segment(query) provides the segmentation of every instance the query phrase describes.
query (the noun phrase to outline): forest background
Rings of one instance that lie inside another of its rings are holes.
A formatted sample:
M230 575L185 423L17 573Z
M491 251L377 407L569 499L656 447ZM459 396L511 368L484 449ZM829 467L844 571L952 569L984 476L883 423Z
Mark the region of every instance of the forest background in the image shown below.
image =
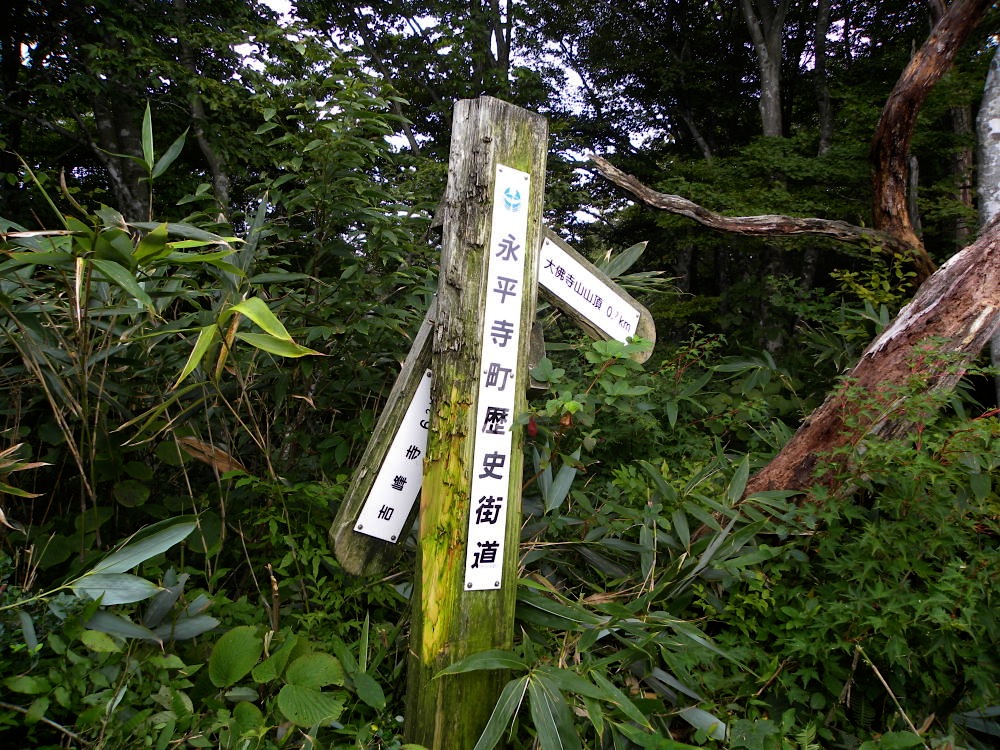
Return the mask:
M12 747L402 747L412 542L393 570L373 581L344 573L326 535L396 373L435 290L439 245L433 218L445 184L453 102L488 93L545 115L551 132L544 220L652 310L658 338L653 358L639 367L626 346L590 342L551 309L543 312L547 347L530 410L516 648L456 668L505 668L511 678L478 747L623 748L994 747L1000 734L996 604L1000 523L997 397L987 355L965 360L931 338L912 348L907 378L885 399L844 379L873 338L884 332L927 274L977 237L986 196L977 194L977 125L1000 16L992 3L778 1L622 3L390 1L353 8L323 0L295 1L291 20L254 1L63 2L11 0L0 43L0 388L0 737ZM982 15L920 107L907 154L907 215L929 260L821 236L749 236L712 231L685 217L647 207L602 176L584 155L593 151L645 185L729 216L783 214L874 227L871 143L887 98L911 58L947 11L967 4ZM846 443L816 457L808 487L746 488L835 387L850 395ZM947 388L928 387L926 372L947 372ZM884 438L868 428L888 422L905 427Z

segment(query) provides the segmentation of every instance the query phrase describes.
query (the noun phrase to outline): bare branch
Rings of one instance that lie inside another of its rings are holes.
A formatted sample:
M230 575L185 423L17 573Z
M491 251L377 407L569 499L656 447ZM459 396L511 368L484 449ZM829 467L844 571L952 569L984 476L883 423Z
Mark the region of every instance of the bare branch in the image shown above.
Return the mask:
M643 184L633 176L626 174L599 156L591 154L587 156L608 180L631 193L648 205L672 213L685 216L713 229L748 236L772 236L815 235L826 236L850 244L867 247L879 246L889 253L908 255L912 252L912 247L890 234L852 225L842 221L774 215L728 217L710 210L680 196L657 192Z

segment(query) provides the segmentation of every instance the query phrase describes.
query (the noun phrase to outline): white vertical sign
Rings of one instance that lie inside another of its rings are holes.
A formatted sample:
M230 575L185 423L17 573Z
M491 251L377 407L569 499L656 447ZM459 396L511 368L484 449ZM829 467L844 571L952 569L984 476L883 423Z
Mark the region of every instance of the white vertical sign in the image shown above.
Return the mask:
M517 366L523 297L527 293L525 275L527 239L530 174L498 164L495 182L488 262L485 280L487 290L483 321L476 427L473 455L472 493L466 559L465 590L497 589L501 587L506 525L506 517L515 413Z
M358 532L396 544L419 493L423 476L423 457L426 452L430 398L431 371L427 370L421 379L397 432L394 437L354 527Z

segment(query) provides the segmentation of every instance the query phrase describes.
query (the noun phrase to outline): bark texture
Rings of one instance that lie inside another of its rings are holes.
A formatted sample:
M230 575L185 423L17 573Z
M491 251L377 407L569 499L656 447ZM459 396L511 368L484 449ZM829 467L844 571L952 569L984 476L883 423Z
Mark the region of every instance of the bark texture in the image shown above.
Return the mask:
M954 256L923 284L912 301L902 310L892 324L868 347L857 364L818 409L814 411L774 459L750 480L745 494L772 489L805 490L816 482L814 473L819 456L854 443L870 433L882 437L895 437L910 429L911 423L900 419L903 393L915 389L928 390L953 387L965 372L965 366L979 354L1000 324L1000 220L994 221L977 241Z
M920 280L928 278L934 271L934 264L914 230L907 207L908 166L909 148L920 109L931 89L948 69L965 40L978 23L991 0L956 0L949 7L905 69L885 105L870 146L870 157L873 167L873 223L875 228L896 237L907 245Z

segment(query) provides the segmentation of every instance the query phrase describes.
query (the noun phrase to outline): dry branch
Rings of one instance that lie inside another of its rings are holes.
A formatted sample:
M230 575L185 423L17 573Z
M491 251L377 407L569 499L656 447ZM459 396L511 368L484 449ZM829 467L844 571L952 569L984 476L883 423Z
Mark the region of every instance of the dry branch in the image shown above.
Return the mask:
M880 246L888 252L896 254L910 254L913 249L910 245L891 234L849 224L843 221L774 215L728 217L710 210L680 196L658 192L645 185L633 176L623 172L601 157L589 153L589 158L607 179L635 196L649 206L687 217L713 229L747 236L819 235L829 237L847 243L865 247Z

